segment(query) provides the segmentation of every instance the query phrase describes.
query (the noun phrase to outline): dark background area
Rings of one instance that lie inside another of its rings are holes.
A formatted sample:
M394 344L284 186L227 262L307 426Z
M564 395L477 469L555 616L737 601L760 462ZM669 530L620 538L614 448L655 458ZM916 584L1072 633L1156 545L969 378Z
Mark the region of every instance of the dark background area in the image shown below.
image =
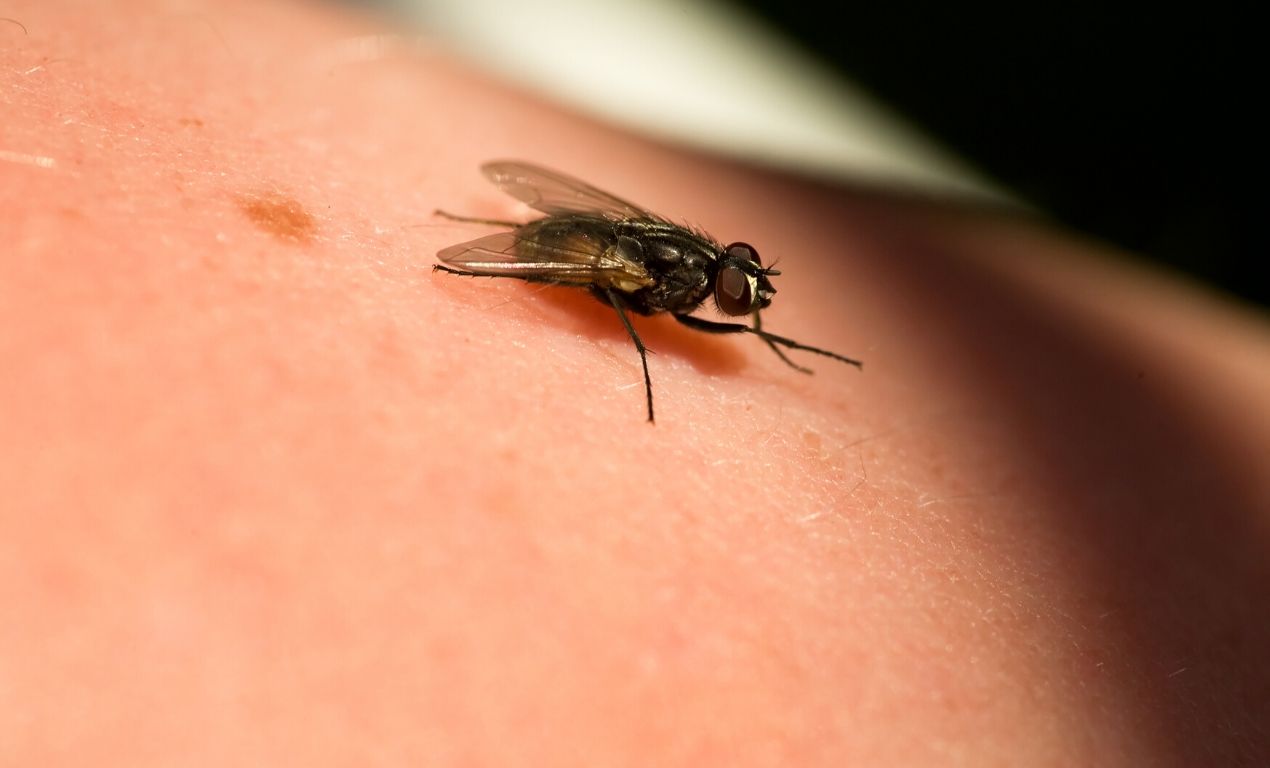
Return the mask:
M1270 304L1270 281L1258 274L1265 255L1265 236L1253 227L1261 206L1254 197L1267 197L1254 175L1264 167L1261 146L1266 134L1249 123L1270 92L1264 56L1252 56L1252 34L1266 27L1221 6L1140 9L1072 4L1057 8L1028 5L1005 12L965 3L936 7L926 3L866 3L832 7L765 0L737 0L951 148L1066 225L1194 275L1253 303Z

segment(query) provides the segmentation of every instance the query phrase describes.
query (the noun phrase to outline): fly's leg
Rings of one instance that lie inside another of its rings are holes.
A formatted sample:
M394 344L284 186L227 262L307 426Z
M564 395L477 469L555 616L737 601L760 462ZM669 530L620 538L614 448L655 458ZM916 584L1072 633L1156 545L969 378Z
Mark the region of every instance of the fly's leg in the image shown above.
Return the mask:
M792 368L802 373L810 375L815 373L812 369L799 365L791 360L777 345L772 339L763 337L763 339L770 349L784 362ZM760 335L762 334L762 325L760 313L756 311L753 316L754 321L753 330Z
M674 315L676 320L687 327L708 333L723 334L750 333L758 336L766 341L775 350L777 344L788 348L802 350L828 357L862 369L862 362L823 349L802 344L787 338L761 330L761 328L732 323L723 323L706 320L686 315Z
M456 269L438 264L433 264L432 268L434 272L443 272L460 276L483 277L495 277L495 275L490 275L464 270Z
M432 264L433 272L443 272L460 276L520 280L524 282L551 285L562 285L561 281L551 278L546 278L529 275L503 274L493 274L457 269L439 264Z
M463 216L452 214L440 209L435 209L433 215L438 215L451 220L466 223L474 223L495 226L502 226L514 229L520 227L521 223L500 220Z
M626 313L623 303L617 294L611 289L606 288L604 292L609 303L613 306L640 354L646 390L648 417L650 423L654 423L653 400L650 377L647 362L647 349L633 327Z

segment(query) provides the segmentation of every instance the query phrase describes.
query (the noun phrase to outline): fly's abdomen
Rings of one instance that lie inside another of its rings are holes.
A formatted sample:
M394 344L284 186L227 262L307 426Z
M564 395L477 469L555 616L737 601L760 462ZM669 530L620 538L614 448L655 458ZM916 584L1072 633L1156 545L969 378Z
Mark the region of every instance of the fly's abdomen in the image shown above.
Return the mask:
M638 243L617 234L611 221L601 218L576 215L550 217L530 222L520 227L516 233L516 258L527 264L540 264L552 270L564 282L592 285L601 288L609 288L628 293L653 285L654 279L644 265Z
M587 226L576 221L577 217L553 217L529 222L521 226L517 232L517 254L523 261L541 261L560 260L584 262L594 261L616 240L615 236L605 237L603 232L592 226Z

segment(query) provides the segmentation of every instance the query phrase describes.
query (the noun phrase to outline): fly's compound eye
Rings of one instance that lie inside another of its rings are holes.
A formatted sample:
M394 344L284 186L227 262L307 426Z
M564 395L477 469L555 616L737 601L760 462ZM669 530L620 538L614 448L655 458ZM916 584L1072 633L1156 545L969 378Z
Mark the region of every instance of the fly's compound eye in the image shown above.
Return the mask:
M744 242L737 242L730 245L725 248L725 254L728 258L751 262L756 265L761 265L760 259L756 249Z
M754 298L757 286L755 278L734 265L726 265L720 270L716 279L715 292L715 299L720 311L727 315L736 316L749 314L754 309Z

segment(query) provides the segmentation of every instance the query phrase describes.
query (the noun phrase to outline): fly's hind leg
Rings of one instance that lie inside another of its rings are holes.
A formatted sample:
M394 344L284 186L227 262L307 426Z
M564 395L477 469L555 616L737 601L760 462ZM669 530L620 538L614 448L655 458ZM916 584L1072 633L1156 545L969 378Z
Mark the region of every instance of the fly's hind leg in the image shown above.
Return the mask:
M464 270L456 269L438 264L433 264L432 268L434 272L443 272L460 276L483 277L494 277L494 275L485 274Z
M626 313L625 308L617 293L611 289L605 288L604 293L609 303L613 306L641 356L647 401L648 421L654 424L653 398L650 377L647 362L647 349L635 330Z
M554 278L520 274L495 274L458 269L439 264L433 264L431 269L435 272L441 272L461 276L484 278L513 279L529 283L548 285L565 285L560 281Z
M482 224L493 226L502 226L514 229L521 226L521 223L501 220L462 216L449 213L440 209L436 209L433 214L438 215L451 220L460 222Z

